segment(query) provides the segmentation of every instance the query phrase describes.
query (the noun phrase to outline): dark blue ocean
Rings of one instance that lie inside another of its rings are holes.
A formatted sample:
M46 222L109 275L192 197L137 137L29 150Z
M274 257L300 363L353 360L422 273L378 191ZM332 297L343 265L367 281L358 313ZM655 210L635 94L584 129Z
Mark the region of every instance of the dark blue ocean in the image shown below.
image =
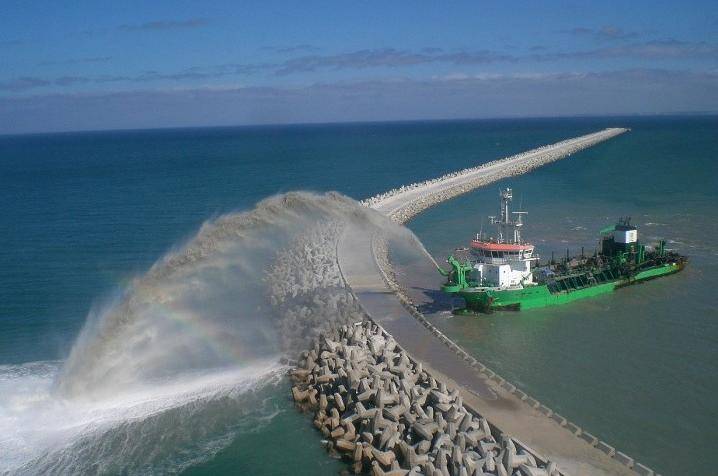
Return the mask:
M711 456L718 433L718 302L714 280L718 273L718 178L718 117L613 117L593 118L461 121L94 132L0 137L0 470L16 468L30 460L59 458L66 469L86 453L46 452L42 426L55 423L74 436L74 425L54 417L66 404L34 410L35 395L49 391L91 310L103 305L169 251L193 236L204 222L228 212L248 210L265 197L297 190L338 191L355 199L607 127L631 127L631 132L528 174L488 186L430 210L408 225L438 259L468 241L488 215L495 215L499 186L510 186L528 214L524 235L545 255L594 248L597 231L620 216L631 215L645 241L666 238L670 247L690 256L684 273L569 306L512 314L500 313L480 319L439 316L431 318L489 366L560 413L663 474L710 474L714 469ZM345 466L326 455L308 417L295 412L282 379L250 385L229 405L218 401L188 417L169 404L153 412L151 428L138 430L154 437L127 450L125 467L116 461L93 469L99 472L186 472L190 474L335 474ZM119 441L145 415L136 406L111 415L118 421L103 434L111 442ZM187 441L162 439L163 426L175 426L187 422ZM94 400L81 415L106 415Z

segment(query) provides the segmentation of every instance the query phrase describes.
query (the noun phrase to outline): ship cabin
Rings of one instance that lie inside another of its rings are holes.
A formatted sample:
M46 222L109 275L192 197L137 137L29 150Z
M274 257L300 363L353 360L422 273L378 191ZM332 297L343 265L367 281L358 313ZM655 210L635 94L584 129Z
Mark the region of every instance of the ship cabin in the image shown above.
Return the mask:
M619 252L631 251L638 244L638 232L636 227L630 224L630 218L621 218L616 225L606 228L602 232L601 249L602 253L609 256Z
M599 243L599 247L603 256L614 258L619 257L632 263L639 264L645 260L645 246L638 241L638 229L630 223L630 217L622 217L616 225L601 230L601 238Z
M477 238L471 242L471 252L475 260L474 268L470 279L483 287L491 287L504 289L521 287L534 282L531 269L531 262L539 259L533 255L534 246L528 243L510 243L491 241L485 241Z

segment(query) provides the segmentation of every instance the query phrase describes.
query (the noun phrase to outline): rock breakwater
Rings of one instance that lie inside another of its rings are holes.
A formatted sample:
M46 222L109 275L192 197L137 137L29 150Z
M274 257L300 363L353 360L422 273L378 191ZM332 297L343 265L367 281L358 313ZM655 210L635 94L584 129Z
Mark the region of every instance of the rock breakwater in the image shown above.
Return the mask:
M302 353L297 366L291 373L295 383L292 389L293 398L303 409L314 412L314 425L325 436L327 449L348 461L354 472L396 476L405 475L449 476L498 475L553 476L561 474L555 463L547 461L517 440L501 433L475 411L464 404L458 390L448 388L444 382L438 381L419 363L414 360L378 325L367 319L351 325L345 325L320 335L310 350Z
M383 213L399 223L405 223L419 213L437 204L455 197L497 180L525 173L539 167L566 157L628 131L624 128L609 128L597 132L547 145L505 158L447 174L436 178L399 187L366 199L362 203Z

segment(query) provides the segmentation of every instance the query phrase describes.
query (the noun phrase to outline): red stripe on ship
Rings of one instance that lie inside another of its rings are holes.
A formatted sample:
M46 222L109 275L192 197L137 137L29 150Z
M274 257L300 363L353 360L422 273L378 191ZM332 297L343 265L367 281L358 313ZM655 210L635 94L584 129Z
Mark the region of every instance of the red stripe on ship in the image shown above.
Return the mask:
M488 251L532 251L534 248L534 246L530 244L517 244L499 243L485 242L476 240L472 240L471 245L472 248L485 250Z

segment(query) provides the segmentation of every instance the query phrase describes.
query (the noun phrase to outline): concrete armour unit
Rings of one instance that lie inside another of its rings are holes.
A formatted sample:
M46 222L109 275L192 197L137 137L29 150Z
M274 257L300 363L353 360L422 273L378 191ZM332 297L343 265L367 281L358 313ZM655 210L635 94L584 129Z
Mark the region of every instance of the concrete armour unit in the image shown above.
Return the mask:
M383 328L371 321L363 321L324 333L309 351L303 352L296 367L291 373L296 384L292 389L293 398L301 407L314 411L314 425L328 438L327 447L351 464L355 472L365 472L370 469L373 475L437 474L455 476L480 474L497 476L513 474L557 476L561 474L556 464L545 459L520 441L503 434L473 410L464 405L462 394L427 372L423 365L409 356ZM348 377L350 372L357 372L361 377L358 384ZM371 395L362 401L360 396L370 391Z

